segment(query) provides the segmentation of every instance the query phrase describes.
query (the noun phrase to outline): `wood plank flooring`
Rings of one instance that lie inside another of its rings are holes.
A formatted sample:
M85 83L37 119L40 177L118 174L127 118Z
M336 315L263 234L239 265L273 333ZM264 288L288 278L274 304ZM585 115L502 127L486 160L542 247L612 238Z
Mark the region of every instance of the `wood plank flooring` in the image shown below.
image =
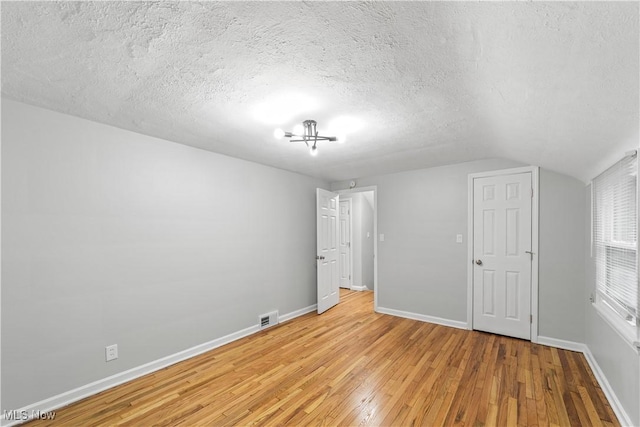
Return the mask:
M353 426L378 425L384 426L443 425L488 426L619 426L618 422L582 354L534 344L529 342L475 331L461 330L374 313L372 293L343 291L340 304L318 317L314 312L91 397L59 410L54 421L36 421L28 425L83 426L119 425L134 426L166 425L173 426L282 425Z

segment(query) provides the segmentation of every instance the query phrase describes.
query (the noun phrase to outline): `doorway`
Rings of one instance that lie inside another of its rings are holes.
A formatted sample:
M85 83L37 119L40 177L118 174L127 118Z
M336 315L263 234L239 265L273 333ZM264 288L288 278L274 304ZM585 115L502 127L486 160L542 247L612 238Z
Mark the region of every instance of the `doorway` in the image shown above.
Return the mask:
M352 285L352 240L353 240L351 215L353 203L352 199L341 199L339 203L339 284L340 288L351 289Z
M344 223L344 228L341 232L341 240L344 232L345 240L348 232L349 243L345 249L349 253L344 258L349 260L349 268L350 272L349 289L356 291L374 291L374 310L377 309L377 210L377 187L372 186L364 188L335 191L339 194L341 205L348 206L348 221L340 221L341 229ZM347 287L342 285L343 281L341 281L341 287ZM342 271L342 264L339 269Z
M537 342L537 319L538 217L538 167L527 167L469 175L469 230L468 305L468 328L530 340Z

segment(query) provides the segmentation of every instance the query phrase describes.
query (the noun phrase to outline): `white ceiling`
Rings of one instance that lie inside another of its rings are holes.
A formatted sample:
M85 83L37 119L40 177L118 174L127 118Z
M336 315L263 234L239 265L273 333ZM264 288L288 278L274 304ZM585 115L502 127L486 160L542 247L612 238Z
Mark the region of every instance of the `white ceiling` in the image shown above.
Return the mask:
M492 157L503 157L548 168L586 181L627 148L639 146L639 2L263 2L1 2L2 23L2 92L7 97L91 120L332 181ZM351 133L345 144L321 143L318 157L311 157L302 145L272 138L275 126L291 130L295 124L309 118L317 120L320 134L329 133L332 119L350 117L349 123L365 126Z

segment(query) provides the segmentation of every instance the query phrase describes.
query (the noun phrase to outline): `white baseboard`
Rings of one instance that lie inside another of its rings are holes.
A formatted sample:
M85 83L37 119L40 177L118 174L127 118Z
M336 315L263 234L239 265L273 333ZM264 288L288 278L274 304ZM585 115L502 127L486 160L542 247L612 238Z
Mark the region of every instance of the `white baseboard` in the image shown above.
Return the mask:
M586 350L584 353L585 357L591 368L599 384L610 404L621 425L631 427L633 424L629 416L623 407L610 385L606 377L599 366L595 358L588 347L585 344Z
M381 307L378 307L376 312L420 321L437 324L450 327L461 329L467 329L467 323L465 322L458 321L431 316L398 310Z
M538 336L538 344L540 344L583 353L594 375L610 404L614 412L622 426L634 426L613 390L590 350L586 344L547 337Z
M558 348L573 351L585 353L588 351L588 347L585 344L571 341L564 340L548 337L542 336L538 336L537 344L540 344Z
M292 319L317 310L317 304L313 304L313 305L300 309L290 313L285 314L279 317L279 323L285 322Z
M4 412L0 417L0 426L7 427L23 423L32 419L38 413L46 413L65 406L85 398L135 379L222 346L260 331L259 324L244 329L165 357L111 376L60 394L18 409L14 412L25 419L7 420ZM280 316L279 323L285 322L294 318L316 310L317 304Z

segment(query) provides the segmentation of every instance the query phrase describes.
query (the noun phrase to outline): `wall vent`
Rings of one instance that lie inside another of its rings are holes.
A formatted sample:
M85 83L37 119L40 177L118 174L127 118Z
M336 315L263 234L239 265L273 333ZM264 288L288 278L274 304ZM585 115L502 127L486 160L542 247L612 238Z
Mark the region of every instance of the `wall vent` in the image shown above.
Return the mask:
M267 313L259 316L259 321L260 329L264 329L270 327L279 323L278 317L278 311L274 311L274 312Z

